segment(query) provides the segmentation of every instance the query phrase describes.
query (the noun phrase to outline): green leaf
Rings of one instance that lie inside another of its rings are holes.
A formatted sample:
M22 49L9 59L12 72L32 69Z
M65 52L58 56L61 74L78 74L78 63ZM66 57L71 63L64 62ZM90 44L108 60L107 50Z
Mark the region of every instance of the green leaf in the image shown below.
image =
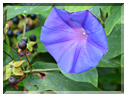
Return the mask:
M18 67L13 67L12 70L13 74L16 75L23 75L23 74L22 70Z
M105 20L106 20L109 15L110 17L110 10L111 6L99 6L100 10L100 14L102 22L101 20L101 22L103 25L105 29Z
M23 6L51 6L55 3L19 3Z
M87 10L88 9L95 5L96 4L89 4L91 5L87 4L85 4L81 3L83 4L79 3L77 5L76 3L76 7L74 4L65 4L65 10L69 12L74 12Z
M6 91L6 88L7 84L3 82L3 95Z
M28 42L27 44L27 49L30 51L34 50L33 49L32 44L31 46Z
M6 23L7 18L6 20L7 17L7 10L8 9L4 8L5 12L4 10L3 17L3 25L7 24Z
M38 46L37 51L40 52L47 52L45 49L44 45L40 40L41 28L43 27L39 27L37 28L36 28L32 30L31 30L26 33L25 34L26 37L29 37L32 33L33 34L35 35L37 40L36 41L36 42ZM20 34L18 37L19 42L21 39L22 41L22 36L24 35ZM30 41L29 38L28 39L28 41Z
M7 20L8 20L18 15L24 14L27 15L33 13L38 14L38 12L42 12L43 14L43 12L48 10L53 6L49 5L51 6L43 6L37 5L39 6L7 6L7 11L8 9L7 16Z
M24 88L25 86L27 90L32 91L37 91L38 89L35 85L37 84L33 85L35 84L32 84L31 80L33 80L33 82L38 83L37 81L38 80L34 78L35 75L30 74L23 80Z
M99 80L99 84L101 85L102 89L103 90L108 92L106 94L110 93L107 91L116 91L117 88L117 87L116 83L114 83L108 80ZM116 92L116 93L117 93L118 92Z
M124 54L122 54L121 57L121 67L124 67Z
M101 76L99 75L102 75L114 73L116 72L115 68L109 67L97 67L99 77ZM98 79L99 79L99 78L98 78Z
M124 24L124 14L119 21L116 23L120 24Z
M111 6L99 6L104 13L108 13L110 10Z
M124 11L120 11L123 9L123 5L121 6L114 7L116 8L112 13L106 20L105 25L105 29L106 35L109 35L113 29L116 23L120 20L124 13L122 12Z
M58 91L97 91L98 89L91 84L86 82L76 82L70 79L69 79L63 75L59 73L55 72L46 72L46 81L45 79L41 80L43 79L39 78L37 74L31 75L33 74L29 74L23 81L24 85L27 90L32 91L34 90L35 92L37 89L38 88L34 88L37 87L39 88L38 91L53 90L57 92Z
M99 76L99 80L103 80L101 79L105 80L108 80L115 83L121 84L121 73L114 73L110 74L106 74L102 75ZM123 83L122 82L122 84L123 84Z
M23 11L26 12L25 8L22 6L7 6L7 20L8 20L18 15L23 13Z
M7 35L6 36L4 32L4 36L7 43L9 50L10 48L11 54L13 59L15 60L14 55L11 48L8 36Z
M109 17L111 13L111 8L113 7L113 3L107 3L109 4L104 3L106 4L100 4L99 2L98 6L99 4L99 8L103 11L104 16L105 16L107 12Z
M61 70L62 73L67 77L75 81L80 82L88 82L92 84L97 87L98 83L98 73L96 68L93 68L85 72L78 74L74 74L66 73Z
M55 3L54 6L55 6L59 9L65 9L65 3Z
M7 35L6 36L4 32L3 34L4 36L9 49L10 49L11 53L13 59L15 60L14 55L10 46L10 44L9 39Z
M123 24L119 25L121 24L116 24L118 25L115 25L114 29L113 29L111 34L108 36L107 35L108 45L108 51L104 56L103 58L110 59L108 58L113 58L123 53L125 51L123 49L124 41L121 41L122 38L123 40L124 34L124 30L123 32L124 28L123 29L124 25Z
M17 61L13 63L14 68L15 67L18 67L24 63L25 62L27 61L25 60L21 60L23 61Z
M38 47L37 50L38 52L42 52L43 53L48 51L46 50L44 44L40 41L38 42L37 43Z
M6 69L3 79L4 81L8 79L11 75L11 70L13 69L9 68L6 68Z
M107 68L101 67L99 67L97 68L99 77L98 80L99 78L98 82L99 80L99 84L101 87L101 89L109 91L116 91L117 88L122 82L121 83L122 79L122 75L120 73L122 72L117 70L121 70L121 67L117 68L119 67L115 68L111 68L107 67L109 68L105 67Z
M38 54L39 58L39 61L47 62L52 63L56 63L55 59L47 52L45 53L40 53ZM31 60L32 63L36 61L37 60L37 56L33 57L32 62Z
M9 49L7 44L4 42L3 43L3 49L8 55L10 50L11 49ZM3 63L8 57L9 56L4 53L3 54Z
M100 19L100 11L99 6L94 6L88 9L93 15L99 19Z
M57 64L56 63L52 63L39 61L38 62L34 62L32 65L33 68L36 69L47 69L54 68L58 68Z
M50 8L50 9L42 13L43 12L38 12L39 15L40 13L40 18L39 16L40 20L42 17L42 19L43 21L37 21L42 23L42 22L46 21L44 20L43 19L46 19L50 13L53 7ZM45 23L43 23L43 24L44 24Z
M117 56L117 57L109 59L102 58L97 66L98 67L120 67L120 60L121 56Z
M88 4L88 3L85 4L85 3L82 3L83 4L79 3L79 4L76 4L76 6L74 4L71 5L71 4L65 4L65 10L69 12L85 11L84 10L89 10L95 17L97 17L98 19L100 19L100 9L99 9L99 6L96 5L96 3ZM94 5L95 5L95 6Z

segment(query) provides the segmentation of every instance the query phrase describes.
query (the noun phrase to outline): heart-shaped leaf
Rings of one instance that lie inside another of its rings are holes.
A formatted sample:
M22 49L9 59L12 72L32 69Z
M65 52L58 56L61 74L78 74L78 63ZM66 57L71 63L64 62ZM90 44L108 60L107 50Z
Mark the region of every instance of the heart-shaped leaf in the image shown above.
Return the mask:
M61 70L62 73L67 77L75 81L80 82L88 82L92 84L97 87L98 83L98 73L96 68L93 68L85 72L78 74L74 74L66 73Z
M121 6L115 6L115 9L112 13L106 20L105 25L105 29L106 35L109 35L113 29L116 23L120 20L124 13L123 10L123 5ZM111 23L111 21L112 21L112 22Z
M38 62L34 62L32 65L34 69L39 69L37 68L42 69L47 69L54 68L58 68L57 64L56 63L52 63L39 61Z
M115 25L115 26L110 35L108 37L107 35L108 45L108 52L104 55L103 59L104 58L108 59L113 58L123 53L124 51L123 47L124 43L124 41L120 41L123 39L124 35L124 25L122 24L119 24Z
M96 4L91 4L85 3L87 4L83 3L78 3L77 5L76 3L76 7L74 4L65 4L65 9L66 11L71 12L83 11L88 9L95 5Z
M116 56L118 57L108 59L102 58L97 66L98 67L120 67L120 62L121 56Z
M53 4L48 5L50 6L38 6L40 5L36 6L7 6L7 20L8 20L18 15L24 14L27 15L33 13L38 14L38 12L42 12L41 13L50 9L52 6L51 5Z
M93 15L99 19L100 19L100 11L99 6L94 6L88 9Z
M53 90L57 92L58 91L96 91L99 89L95 87L91 84L86 82L77 82L70 79L61 74L62 73L56 72L47 72L45 73L46 75L46 79L44 79L38 78L40 77L36 74L32 75L33 74L29 74L23 81L25 88L30 91L35 91L39 90L37 91Z

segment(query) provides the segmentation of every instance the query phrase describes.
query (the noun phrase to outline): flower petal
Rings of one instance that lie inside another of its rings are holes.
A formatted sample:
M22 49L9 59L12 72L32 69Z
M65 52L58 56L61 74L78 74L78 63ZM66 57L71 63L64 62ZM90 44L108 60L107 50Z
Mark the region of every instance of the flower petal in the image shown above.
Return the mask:
M98 45L106 50L107 53L108 48L108 44L105 32L101 24L97 19L97 18L92 15L91 12L88 11L88 12L87 16L83 25L83 29L84 28L86 33L92 41L96 43Z
M57 9L55 6L50 13L44 25L44 27L42 27L40 39L44 44L45 45L45 49L54 57L62 71L69 73L76 73L76 74L87 71L93 67L97 66L102 56L107 52L108 46L107 40L106 37L104 30L102 26L99 22L88 10L84 11L75 12L73 13L69 13L66 11L61 9Z
M51 11L50 14L46 20L44 26L48 28L60 30L68 31L69 28L70 30L70 26L68 26L64 20L60 17L56 11L56 10L55 6ZM66 17L65 16L65 18L66 18ZM73 29L72 28L72 30L73 30Z
M84 21L84 18L80 18L80 21L75 21L75 17L74 19L72 16L73 13L68 13L67 11L60 9L56 9L58 8L54 7L55 10L59 16L69 27L73 28L78 27L76 28L81 28L83 26L81 25L82 23L80 22ZM78 15L78 12L77 13ZM83 14L84 14L84 13L83 12ZM86 15L86 14L85 13L85 15Z
M40 37L40 41L41 41L45 44L43 45L48 45L60 42L69 41L73 39L72 32L73 32L75 31L70 31L70 28L68 31L60 30L55 29L57 30L49 28L48 28L44 26L44 28L43 26L41 32L42 32Z
M59 43L48 45L45 46L45 49L54 57L58 64L58 62L59 62L61 58L68 49L70 49L71 45L72 45L76 42L72 40L72 41L61 42Z
M93 67L97 66L101 58L104 54L104 51L106 50L98 48L94 43L93 45L93 42L88 38L86 42L84 42L80 50L80 54L79 52L78 57L76 61L77 61L75 65L74 67L73 65L74 69L72 73L76 73L76 74L87 71L88 70L92 68Z
M70 48L67 48L67 49L60 58L59 62L58 60L58 65L61 69L62 70L65 72L69 73L73 73L73 71L72 71L74 67L76 59L75 61L75 57L78 57L74 54L77 53L76 50L78 46L77 47L78 43L79 42L75 42L73 43L68 47Z

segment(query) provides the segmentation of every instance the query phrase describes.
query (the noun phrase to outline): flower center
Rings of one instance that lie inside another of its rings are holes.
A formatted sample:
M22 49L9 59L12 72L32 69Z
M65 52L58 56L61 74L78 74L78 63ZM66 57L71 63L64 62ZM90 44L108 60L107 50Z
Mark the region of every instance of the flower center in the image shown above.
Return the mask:
M83 35L85 35L86 34L84 30Z
M85 29L81 28L77 28L76 30L75 28L75 32L74 39L79 40L83 39L83 40L87 39L88 35L86 34Z

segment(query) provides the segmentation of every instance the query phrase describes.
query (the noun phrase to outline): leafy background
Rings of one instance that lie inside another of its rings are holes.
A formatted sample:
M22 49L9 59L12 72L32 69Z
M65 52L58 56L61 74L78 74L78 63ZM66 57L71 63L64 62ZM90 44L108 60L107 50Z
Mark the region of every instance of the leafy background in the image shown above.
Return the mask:
M43 93L57 93L58 90L59 91L122 91L124 90L120 87L124 85L123 78L124 70L123 72L124 62L124 40L123 42L124 34L124 22L123 18L124 14L124 4L93 4L58 4L60 3L54 4L25 4L21 3L23 4L15 4L15 6L7 6L10 4L4 4L3 13L4 16L7 15L7 20L8 20L18 15L23 14L27 15L32 13L36 14L39 19L40 17L39 25L40 26L38 26L32 30L29 31L24 35L28 37L32 34L35 34L37 38L37 42L38 46L37 50L39 53L39 61L36 61L38 55L34 54L33 55L29 57L32 64L32 66L36 69L41 69L58 68L58 66L56 62L52 56L46 51L44 46L42 42L40 42L40 38L41 28L44 24L44 23L54 5L58 8L61 8L69 12L73 12L85 10L89 10L100 21L104 28L105 32L107 36L108 44L109 48L108 51L103 57L100 61L97 67L90 70L86 72L78 74L71 74L65 73L62 71L45 72L46 74L46 80L39 79L37 74L30 74L22 81L18 84L19 88L18 90L14 89L12 90L9 85L7 87L8 82L6 81L3 82L3 86L4 92L7 91L23 91L24 87L31 93L30 91L43 91ZM12 51L12 53L5 43L3 43L3 49L7 51L6 52L10 54L13 53L15 60L18 60L17 55L17 54ZM11 60L9 57L4 54L3 55L3 65L7 65ZM17 37L17 38L19 42L22 38L22 34L21 34ZM7 10L7 14L5 14L5 7ZM25 66L28 64L24 63L22 64ZM25 60L26 60L24 56L23 58ZM52 92L52 91L56 91L56 92Z

